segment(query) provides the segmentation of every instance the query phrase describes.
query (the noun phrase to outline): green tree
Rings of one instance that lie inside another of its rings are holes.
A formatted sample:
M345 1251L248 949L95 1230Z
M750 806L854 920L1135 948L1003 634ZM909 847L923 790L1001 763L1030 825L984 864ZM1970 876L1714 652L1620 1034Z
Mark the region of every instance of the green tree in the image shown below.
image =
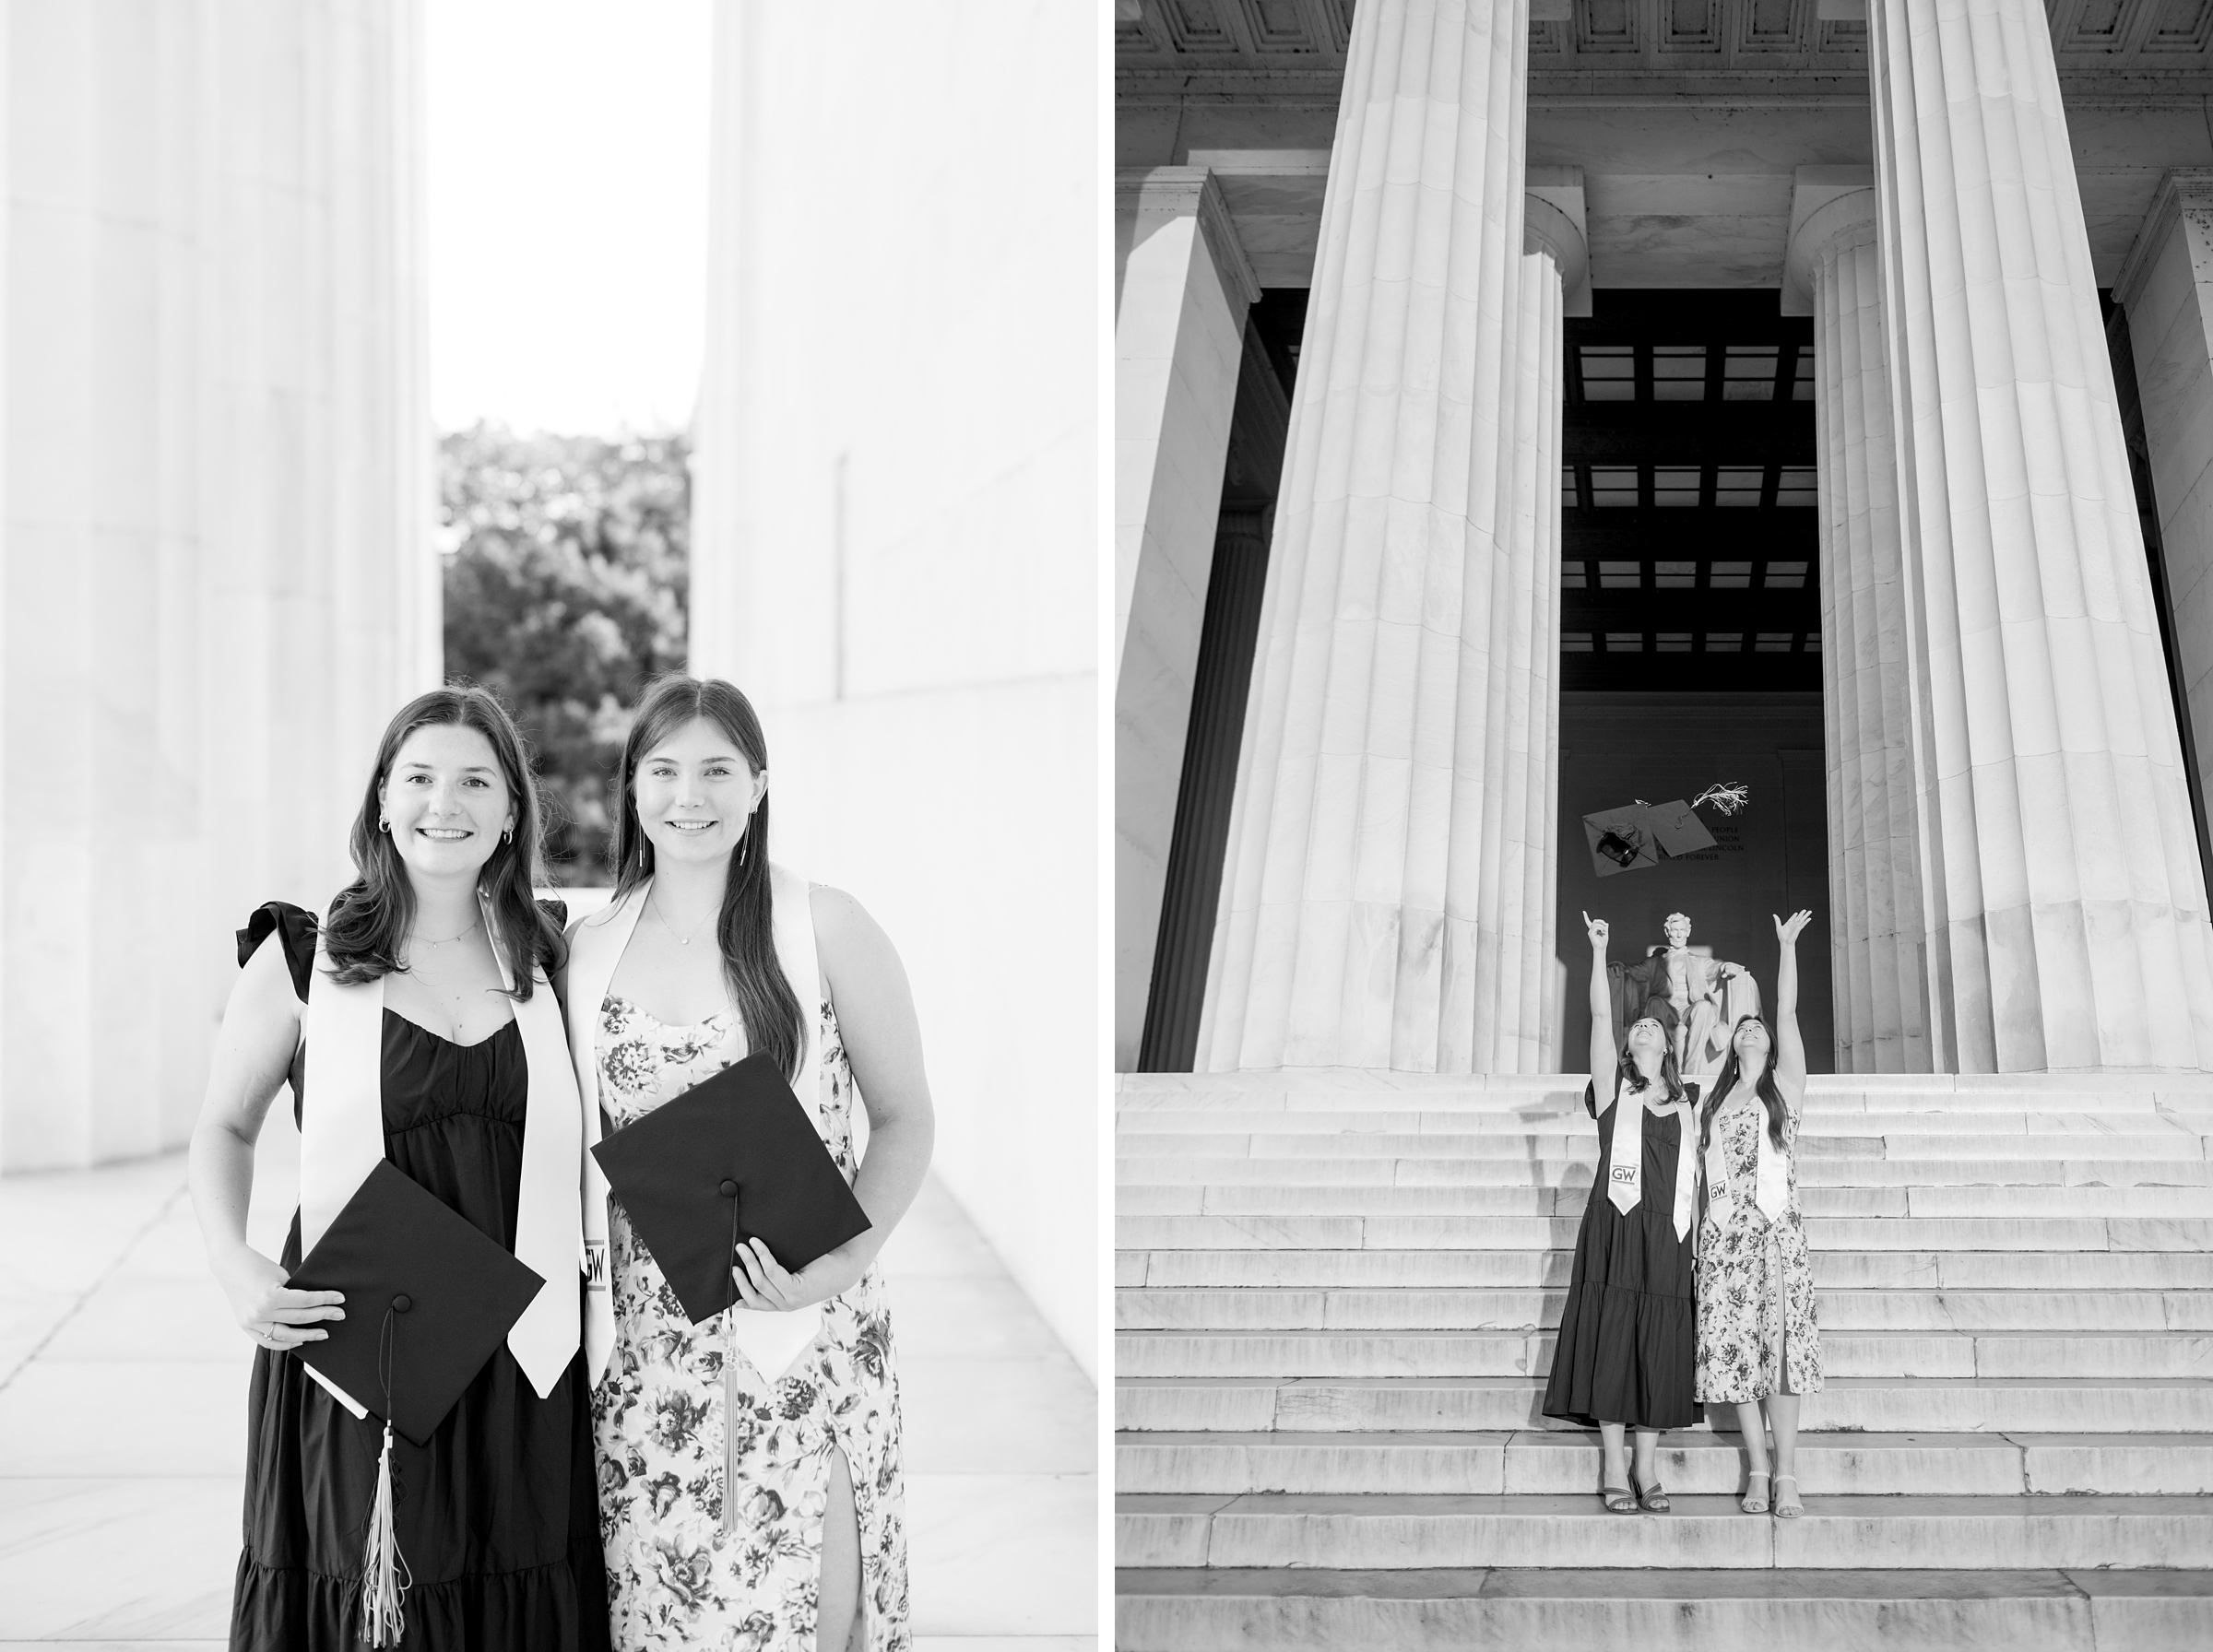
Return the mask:
M445 671L491 687L508 702L529 740L551 806L548 841L551 877L564 885L609 882L609 785L643 683L684 663L690 502L687 439L681 435L606 437L515 434L502 426L479 424L440 440Z

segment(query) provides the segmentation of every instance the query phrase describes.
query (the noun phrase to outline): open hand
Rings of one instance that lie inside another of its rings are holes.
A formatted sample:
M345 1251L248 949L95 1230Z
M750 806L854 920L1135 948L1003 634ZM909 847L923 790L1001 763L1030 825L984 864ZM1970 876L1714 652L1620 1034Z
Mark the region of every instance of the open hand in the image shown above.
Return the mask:
M1774 920L1779 941L1785 946L1793 945L1798 937L1809 924L1811 916L1810 910L1801 909L1786 921L1777 915Z
M1586 926L1588 938L1594 950L1602 950L1606 947L1610 935L1609 922L1602 918L1593 920L1586 911L1582 915Z
M851 1288L858 1280L860 1270L842 1260L839 1250L827 1253L795 1274L787 1270L776 1261L763 1242L755 1236L738 1245L733 1275L741 1306L760 1312L789 1312L828 1300Z
M285 1269L257 1252L243 1247L218 1269L218 1279L241 1326L258 1346L280 1351L328 1338L326 1331L315 1328L322 1322L344 1319L343 1293L327 1291L300 1291L287 1288Z

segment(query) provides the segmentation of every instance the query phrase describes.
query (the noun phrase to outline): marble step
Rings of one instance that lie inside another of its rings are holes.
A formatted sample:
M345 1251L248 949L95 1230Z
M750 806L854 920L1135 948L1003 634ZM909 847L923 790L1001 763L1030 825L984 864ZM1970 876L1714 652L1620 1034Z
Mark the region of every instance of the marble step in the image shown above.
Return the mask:
M1608 1569L1130 1569L1117 1572L1115 1646L1118 1652L1462 1652L1472 1647L1582 1652L1814 1652L1881 1646L1885 1652L2201 1652L2213 1631L2213 1573L2167 1570Z
M1472 1216L1323 1216L1255 1214L1239 1216L1117 1216L1118 1249L1365 1249L1375 1248L1534 1249L1574 1246L1581 1216L1533 1217ZM2071 1251L2205 1251L2213 1247L2213 1218L1812 1218L1804 1223L1812 1250Z
M1364 1107L1503 1109L1580 1106L1586 1074L1490 1075L1382 1075L1341 1071L1291 1075L1260 1073L1123 1075L1117 1080L1115 1105L1119 1111L1239 1108ZM2170 1107L2213 1111L2213 1075L2202 1073L2043 1074L2004 1075L1809 1075L1806 1091L1809 1104L1828 1107L1867 1106L1942 1110Z
M1372 1116L1451 1114L1468 1120L1468 1128L1485 1127L1482 1120L1590 1119L1580 1082L1574 1090L1509 1095L1454 1092L1373 1095L1319 1091L1284 1096L1228 1092L1118 1100L1116 1119L1135 1129L1148 1117L1269 1116L1322 1114ZM2213 1094L2164 1094L2148 1092L1982 1092L1972 1096L1818 1091L1808 1093L1804 1105L1808 1117L1840 1118L1859 1115L1901 1115L1974 1122L1994 1115L2092 1115L2104 1120L2166 1115L2187 1118L2213 1117Z
M1411 1110L1371 1111L1219 1109L1191 1112L1155 1109L1118 1116L1118 1134L1130 1136L1249 1134L1440 1135L1485 1139L1593 1133L1596 1126L1580 1105L1575 1110L1495 1112ZM1804 1139L1903 1135L1956 1136L1968 1131L1985 1140L2033 1135L2198 1136L2194 1122L2170 1110L2144 1109L2124 1113L1984 1111L1971 1114L1899 1110L1825 1112L1808 1102L1800 1131Z
M1208 1156L1269 1158L1428 1158L1594 1162L1597 1147L1595 1129L1585 1121L1575 1130L1526 1130L1496 1132L1319 1129L1151 1131L1123 1135L1117 1142L1118 1157ZM2129 1131L2048 1130L1994 1137L1979 1133L1807 1134L1795 1146L1798 1161L1843 1158L2006 1159L2071 1162L2095 1159L2206 1161L2211 1139L2162 1121L2159 1128Z
M1556 1338L1549 1329L1532 1333L1220 1330L1212 1332L1125 1331L1116 1337L1116 1371L1129 1377L1347 1376L1452 1377L1550 1374ZM1942 1332L1909 1336L1825 1331L1821 1339L1824 1373L1834 1377L2033 1379L2112 1377L2213 1379L2213 1335L2185 1333L1982 1335Z
M1391 1432L1556 1430L1570 1427L1542 1416L1544 1378L1527 1375L1443 1377L1294 1377L1280 1375L1245 1378L1116 1378L1117 1429L1147 1432ZM2213 1384L2189 1378L1835 1378L1802 1402L1802 1426L1809 1432L2115 1434L2213 1434Z
M1324 1092L1420 1095L1434 1092L1544 1092L1584 1081L1580 1075L1557 1073L1491 1074L1411 1073L1338 1068L1291 1068L1275 1071L1136 1073L1117 1075L1114 1085L1118 1096L1243 1090L1257 1094ZM1823 1073L1808 1076L1809 1091L1865 1091L1870 1092L1964 1094L2006 1092L2041 1094L2136 1092L2148 1090L2213 1095L2213 1074L2195 1071L2125 1071L2085 1073Z
M1119 1493L1240 1495L1248 1493L1563 1495L1589 1493L1598 1482L1600 1457L1593 1435L1580 1432L1521 1432L1304 1434L1285 1433L1123 1434L1115 1442L1115 1487ZM1809 1433L1800 1434L1796 1459L1802 1490L1806 1495L2213 1495L2213 1435L1880 1434ZM1695 1430L1667 1434L1658 1448L1659 1478L1672 1493L1734 1496L1744 1490L1746 1463L1736 1435Z
M1185 1154L1118 1159L1117 1186L1260 1184L1279 1186L1475 1186L1508 1188L1589 1188L1594 1175L1595 1147L1580 1156L1530 1160L1495 1154L1478 1158L1260 1157ZM1800 1187L1915 1188L1986 1186L2213 1188L2213 1162L2187 1159L2124 1160L1809 1158L1796 1168Z
M1131 1245L1117 1251L1116 1280L1119 1287L1185 1288L1320 1288L1390 1286L1411 1289L1531 1289L1566 1287L1572 1268L1570 1248L1481 1250L1459 1248L1372 1249L1181 1248ZM1860 1251L1815 1249L1809 1257L1817 1290L2213 1290L2213 1255L2188 1251Z
M1116 1293L1117 1328L1126 1330L1384 1330L1420 1329L1536 1331L1558 1326L1566 1290L1425 1291L1396 1287L1331 1291L1126 1289ZM2213 1292L2138 1291L2064 1292L2023 1291L1817 1291L1817 1316L1825 1333L1853 1331L2213 1331Z
M1114 1205L1120 1215L1180 1215L1316 1214L1580 1216L1592 1198L1590 1183L1570 1186L1381 1186L1332 1183L1199 1185L1121 1183ZM1801 1210L1807 1217L2038 1218L2177 1217L2213 1219L2213 1187L1815 1187L1801 1188Z
M1117 1563L1130 1567L1225 1567L1324 1566L1360 1569L1509 1567L1880 1568L2213 1568L2213 1498L2179 1496L1805 1496L1804 1517L1789 1521L1745 1515L1728 1495L1676 1495L1670 1515L1627 1517L1608 1512L1593 1493L1573 1495L1378 1495L1250 1494L1238 1497L1129 1494L1117 1496Z

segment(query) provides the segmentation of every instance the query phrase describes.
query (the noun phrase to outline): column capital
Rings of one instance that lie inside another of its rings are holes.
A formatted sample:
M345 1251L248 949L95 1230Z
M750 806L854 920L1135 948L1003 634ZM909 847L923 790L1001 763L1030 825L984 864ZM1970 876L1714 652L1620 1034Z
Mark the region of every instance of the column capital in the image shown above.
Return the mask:
M1246 304L1257 302L1261 289L1239 239L1217 180L1205 167L1152 167L1118 169L1116 180L1116 212L1195 218L1225 289Z
M2112 289L2115 300L2126 311L2140 295L2142 287L2170 230L2185 208L2213 209L2213 168L2175 168L2165 172Z
M1807 167L1797 169L1793 181L1792 223L1786 245L1784 277L1780 310L1783 315L1807 316L1815 313L1814 271L1819 261L1861 242L1876 238L1878 212L1872 169L1853 167Z
M1592 314L1583 172L1580 167L1529 167L1525 185L1524 251L1549 255L1562 282L1565 316L1587 317Z

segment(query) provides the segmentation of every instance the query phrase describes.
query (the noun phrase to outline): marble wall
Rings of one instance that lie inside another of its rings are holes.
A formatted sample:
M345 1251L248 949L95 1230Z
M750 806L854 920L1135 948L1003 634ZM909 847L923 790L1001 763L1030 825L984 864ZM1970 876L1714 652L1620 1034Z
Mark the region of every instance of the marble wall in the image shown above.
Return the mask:
M1095 105L1069 89L1093 84L1098 41L1090 12L1052 0L880 9L831 53L807 8L734 5L717 9L708 352L696 433L692 666L740 685L762 708L770 741L777 854L860 899L899 947L916 991L939 1118L937 1171L1079 1362L1096 1375L1098 1028L1097 316L1106 273L1098 257Z
M58 6L17 0L0 9L6 67L4 515L0 652L0 1170L83 1165L180 1145L198 1107L209 1038L235 971L231 933L263 899L320 904L350 873L344 843L378 731L403 698L439 680L441 651L432 436L425 391L420 174L420 12L414 1Z

